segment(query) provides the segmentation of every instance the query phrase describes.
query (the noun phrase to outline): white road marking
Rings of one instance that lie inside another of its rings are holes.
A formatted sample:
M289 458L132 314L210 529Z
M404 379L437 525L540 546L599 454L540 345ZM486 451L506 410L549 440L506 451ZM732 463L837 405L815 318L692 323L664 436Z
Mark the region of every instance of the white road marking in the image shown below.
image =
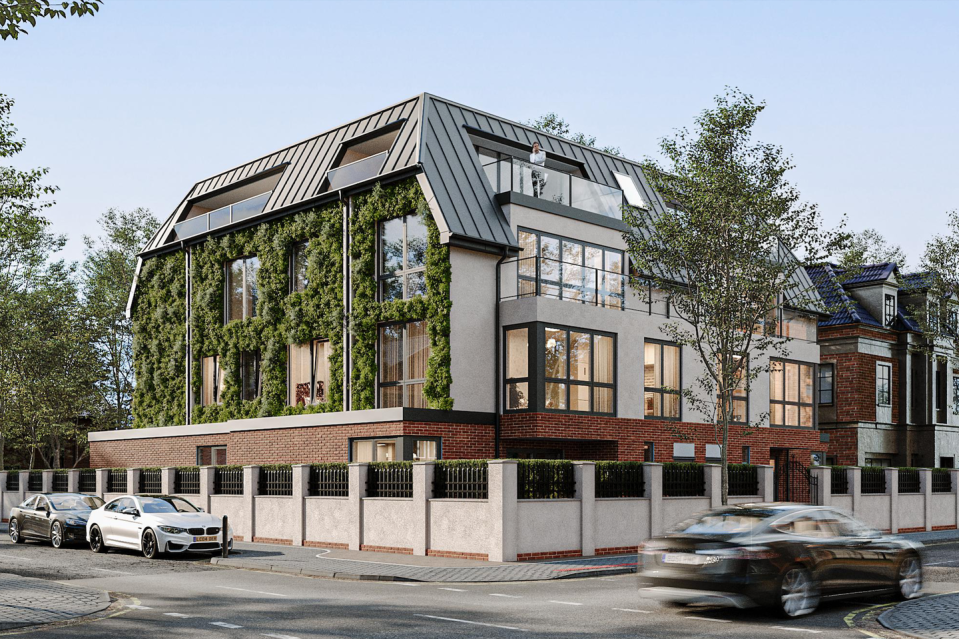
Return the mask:
M652 614L652 611L646 610L632 609L614 608L613 610L628 612L646 614Z
M420 614L414 614L414 616L438 620L447 621L480 626L526 632L528 630L516 627L492 624L472 621L459 619L428 615Z
M566 605L579 606L584 605L581 603L563 601L551 600L548 602L550 603Z
M290 636L289 635L271 634L264 633L262 636L269 637L276 639L299 639L298 637Z
M128 608L138 610L151 610L152 608L147 606L139 605L134 605L132 604L127 606Z
M932 566L945 565L957 563L958 560L949 560L951 561L939 562L927 563L924 565L928 566Z
M417 587L421 585L422 584L400 581L395 581L391 582L388 582L394 585L397 585L409 587Z
M770 628L798 632L803 632L817 634L821 634L822 631L803 628L797 628L781 626L773 626Z
M288 595L277 593L261 591L252 590L241 588L222 586L216 586L217 588L233 590L253 593L258 594L268 595L282 597L287 597Z
M510 595L508 594L490 593L489 596L508 598L521 598L521 596Z
M683 618L689 619L706 621L722 623L731 623L730 620L717 619L713 618L708 618L696 616L686 616Z
M441 587L440 590L450 591L455 592L467 592L467 590L463 589L452 588L446 587Z
M213 625L229 629L237 629L242 628L242 626L228 623L226 622L210 622L210 625Z
M177 613L173 612L175 613L163 613L164 615L179 618L191 618L194 616L181 613Z
M99 568L92 568L92 570L102 571L107 572L126 575L133 575L134 573L127 572L107 569Z

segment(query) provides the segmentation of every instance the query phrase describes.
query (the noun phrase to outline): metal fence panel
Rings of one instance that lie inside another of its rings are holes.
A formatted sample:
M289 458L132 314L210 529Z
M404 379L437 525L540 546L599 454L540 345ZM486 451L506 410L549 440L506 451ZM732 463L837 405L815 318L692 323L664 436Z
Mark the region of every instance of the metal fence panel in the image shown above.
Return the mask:
M937 493L948 493L952 492L952 483L950 470L945 469L932 469L932 492Z
M368 470L367 495L371 497L412 498L413 494L412 465L404 462L371 463Z
M107 490L104 492L117 493L125 493L128 491L127 482L127 474L126 469L109 469L107 480Z
M162 488L161 469L155 468L141 470L139 481L139 492L150 494L162 494Z
M861 471L861 494L884 494L886 491L886 482L885 469L881 467L863 467Z
M670 497L705 496L705 470L703 464L683 463L664 463L663 468L663 496Z
M289 496L293 494L293 487L292 466L277 466L273 467L260 467L259 490L259 495L276 496Z
M308 491L309 496L336 497L347 497L349 493L349 469L346 463L340 464L324 464L312 465L309 470Z
M79 482L78 491L85 493L96 493L96 469L81 469L79 475Z
M728 466L728 495L733 496L751 496L759 494L758 468L753 465L738 464Z
M485 461L481 463L471 463L461 464L437 462L434 469L433 485L434 489L433 494L434 498L467 499L488 499L488 465Z
M67 492L69 488L69 480L68 471L62 470L54 471L52 485L52 490L55 492Z
M190 467L188 468L176 468L174 472L174 494L200 494L200 480L198 467Z
M214 467L214 487L213 494L218 495L244 495L244 472L242 467Z
M639 498L645 496L645 487L644 470L642 464L638 462L595 462L595 498Z
M915 468L898 468L898 487L899 493L911 494L920 493L920 477L919 470Z
M835 495L845 495L849 494L849 488L848 473L846 467L833 467L831 470L831 493Z
M537 460L519 460L518 465L518 475L517 498L522 499L558 499L573 498L575 494L575 483L572 462Z

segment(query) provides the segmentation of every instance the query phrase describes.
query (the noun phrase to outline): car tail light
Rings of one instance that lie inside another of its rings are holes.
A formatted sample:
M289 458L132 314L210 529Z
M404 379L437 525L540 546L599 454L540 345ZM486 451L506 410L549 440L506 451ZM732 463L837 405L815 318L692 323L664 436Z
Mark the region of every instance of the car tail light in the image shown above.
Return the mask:
M765 559L773 559L779 555L767 547L759 546L746 546L744 547L737 547L698 551L698 554L714 556L726 559L758 560Z

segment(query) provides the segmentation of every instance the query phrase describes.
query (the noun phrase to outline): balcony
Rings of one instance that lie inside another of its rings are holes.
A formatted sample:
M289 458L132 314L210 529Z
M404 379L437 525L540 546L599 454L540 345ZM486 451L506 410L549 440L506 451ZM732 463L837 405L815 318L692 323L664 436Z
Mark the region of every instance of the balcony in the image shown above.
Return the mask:
M619 189L565 173L555 169L538 166L518 159L514 158L490 162L482 167L495 193L513 192L571 207L621 221L624 203L623 191Z
M385 151L329 170L327 176L329 184L328 191L336 191L344 187L364 181L379 175L389 151Z
M261 213L264 209L272 192L272 190L228 206L223 207L189 219L175 225L174 232L177 240L184 240L252 217Z
M539 296L582 304L621 310L625 310L625 303L627 274L543 257L527 257L507 261L502 264L508 275L504 279L501 301ZM511 280L515 282L515 294L511 289Z

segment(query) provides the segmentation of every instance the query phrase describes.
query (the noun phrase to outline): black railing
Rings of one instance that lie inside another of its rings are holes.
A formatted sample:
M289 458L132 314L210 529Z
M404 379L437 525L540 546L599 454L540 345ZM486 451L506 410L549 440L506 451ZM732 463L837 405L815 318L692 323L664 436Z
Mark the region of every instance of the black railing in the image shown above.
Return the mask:
M79 474L78 491L84 493L94 493L97 491L96 480L96 469L81 469Z
M259 494L267 496L291 496L293 493L293 473L291 465L277 465L273 466L264 466L260 467L259 476Z
M40 492L43 490L42 471L30 471L28 475L28 483L27 490L31 492Z
M831 469L831 494L838 495L845 495L849 494L849 485L847 468L843 466L833 466Z
M157 468L146 468L140 470L139 483L139 492L149 494L160 494L163 492L162 488L161 469Z
M600 461L595 463L595 498L637 498L645 496L644 468L641 462L630 462Z
M105 492L114 493L125 493L128 491L127 482L127 473L126 469L120 468L111 469L109 468L107 480L107 488Z
M703 464L680 462L668 462L663 464L663 496L671 497L705 496L705 473Z
M932 469L932 493L948 493L952 492L952 481L950 469L940 468Z
M484 460L465 460L463 461L438 461L434 467L433 488L433 497L439 499L488 499L488 463Z
M308 486L308 495L322 497L347 497L349 493L349 469L346 463L311 464L309 471Z
M572 462L566 461L536 460L520 460L517 465L518 473L517 495L519 499L566 499L575 497L575 483Z
M920 476L919 469L915 468L898 468L898 491L900 494L921 493Z
M52 492L67 492L69 489L69 478L67 470L55 470L53 475L52 486Z
M759 486L758 469L756 466L748 464L730 464L728 467L728 495L733 496L750 496L759 495Z
M884 494L886 491L886 476L884 467L863 467L861 470L861 494Z
M367 496L372 497L413 498L412 462L379 462L370 464L368 468L367 485Z
M200 471L198 467L184 467L174 469L174 494L200 494Z
M236 466L216 466L214 470L213 494L218 495L244 495L244 472L242 467Z
M16 470L12 470L7 473L5 485L5 491L19 491L20 483L19 476L20 478L20 471Z

